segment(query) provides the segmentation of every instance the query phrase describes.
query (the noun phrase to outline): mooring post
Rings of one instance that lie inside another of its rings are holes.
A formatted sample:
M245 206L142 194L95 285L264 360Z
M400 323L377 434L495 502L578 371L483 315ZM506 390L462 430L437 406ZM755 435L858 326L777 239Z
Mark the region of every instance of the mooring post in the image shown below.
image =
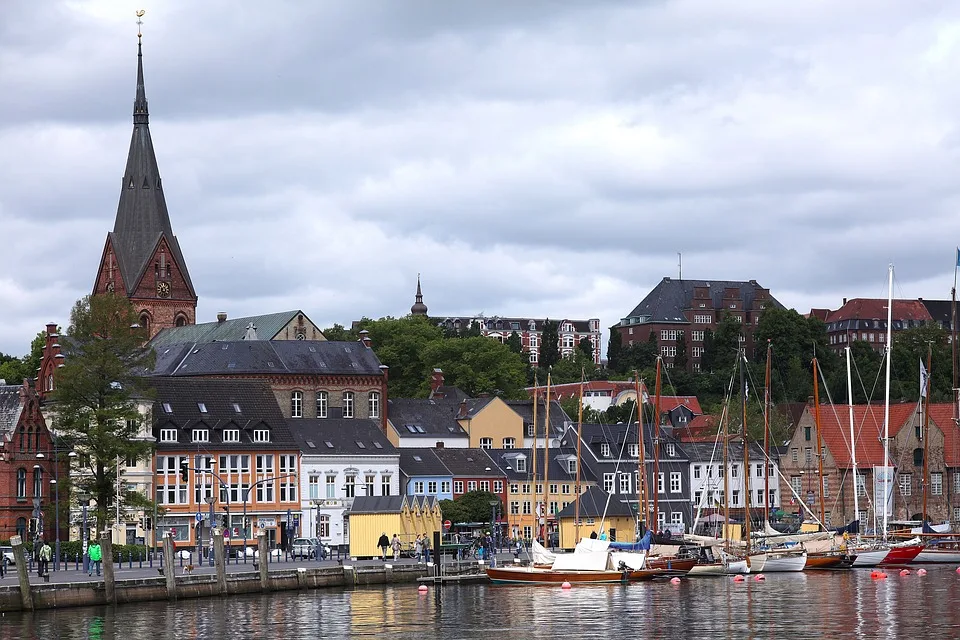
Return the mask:
M169 600L176 600L177 597L175 575L175 565L174 561L175 555L175 550L173 537L173 533L168 533L163 540L163 569L166 581L166 586Z
M21 595L21 604L23 609L28 610L33 610L32 594L30 589L29 574L29 569L27 565L27 561L22 544L22 538L19 536L12 536L10 540L13 550Z
M115 595L115 568L113 563L112 540L112 532L110 529L101 532L101 542L102 558L105 592L105 597L108 604L116 604Z
M270 553L268 547L268 543L264 530L258 532L259 571L260 575L261 588L264 592L269 590L269 576L268 569Z
M213 530L214 552L214 557L218 587L218 590L221 595L227 595L227 588L225 562L225 548L222 528L217 528Z

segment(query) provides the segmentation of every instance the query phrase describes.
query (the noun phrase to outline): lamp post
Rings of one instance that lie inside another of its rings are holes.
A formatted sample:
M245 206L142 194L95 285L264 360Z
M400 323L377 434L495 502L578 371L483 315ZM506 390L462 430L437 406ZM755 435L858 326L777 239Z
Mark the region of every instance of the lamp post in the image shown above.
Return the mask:
M211 550L209 556L209 565L213 567L214 561L214 556L213 552L214 544L213 536L214 522L214 504L216 500L214 495L209 495L205 499L209 506L210 548Z
M59 514L60 514L59 503L59 458L55 454L54 459L54 477L50 483L54 486L55 500L55 544L54 571L59 570L60 556L61 552ZM70 450L67 457L71 459L77 457L77 452ZM42 452L35 455L38 460L43 460L45 456ZM52 453L56 454L62 452L62 450L54 449Z
M247 488L243 493L243 515L241 524L243 529L243 553L246 558L247 532L246 524L247 510L247 503L250 491L261 484L266 482L270 482L292 477L297 477L297 474L286 474L282 475L263 479L255 482Z
M82 530L81 534L82 542L83 563L84 571L89 571L89 563L87 554L88 544L87 511L90 499L92 494L85 492L78 492L77 496L78 500L82 507Z
M496 508L499 504L499 501L491 500L490 499L489 503L491 507L491 531L490 529L491 537L491 545L492 543L495 530L496 514Z

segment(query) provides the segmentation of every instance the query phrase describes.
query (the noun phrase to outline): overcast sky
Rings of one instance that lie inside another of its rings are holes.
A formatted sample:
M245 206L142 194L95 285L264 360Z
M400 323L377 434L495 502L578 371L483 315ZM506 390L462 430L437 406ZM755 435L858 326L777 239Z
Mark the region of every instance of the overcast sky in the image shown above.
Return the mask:
M151 125L171 219L200 298L199 321L302 308L319 326L409 312L419 271L431 315L477 314L601 319L604 330L629 312L663 276L677 276L680 251L684 278L757 280L787 307L838 307L843 297L886 297L886 264L897 265L897 297L949 299L960 226L960 65L960 3L943 0L806 0L557 1L339 0L248 2L165 0L145 7L143 49ZM66 325L73 302L91 290L107 232L112 229L131 130L136 70L136 4L126 0L43 2L8 0L0 5L0 351L21 356L48 320Z

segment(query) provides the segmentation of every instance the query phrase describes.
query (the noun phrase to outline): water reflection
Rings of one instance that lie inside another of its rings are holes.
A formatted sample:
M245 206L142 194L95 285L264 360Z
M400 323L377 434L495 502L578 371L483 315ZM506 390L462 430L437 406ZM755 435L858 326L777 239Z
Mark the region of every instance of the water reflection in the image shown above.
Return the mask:
M433 639L514 637L531 638L623 637L644 634L659 638L758 638L855 637L859 638L960 637L960 607L953 606L952 595L960 578L950 568L930 569L928 576L900 576L893 570L887 580L872 581L868 572L856 571L768 575L766 581L737 583L726 577L686 580L677 586L667 583L583 586L565 592L556 587L453 587L420 595L415 585L292 592L241 597L138 604L111 608L70 609L29 614L6 614L0 621L0 640L19 638L68 638L107 640L115 638L266 638L365 637L389 633L391 638Z

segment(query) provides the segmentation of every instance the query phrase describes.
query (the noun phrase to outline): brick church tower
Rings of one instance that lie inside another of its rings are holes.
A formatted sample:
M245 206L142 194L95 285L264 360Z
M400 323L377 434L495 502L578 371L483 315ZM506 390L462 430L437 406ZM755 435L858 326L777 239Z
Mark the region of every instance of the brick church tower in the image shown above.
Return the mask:
M93 291L94 295L112 292L125 294L139 313L141 327L146 327L151 338L163 328L195 324L197 296L178 242L172 230L150 132L147 100L145 96L142 59L142 45L138 43L138 62L136 96L133 115L133 132L125 168L114 229L108 234Z

